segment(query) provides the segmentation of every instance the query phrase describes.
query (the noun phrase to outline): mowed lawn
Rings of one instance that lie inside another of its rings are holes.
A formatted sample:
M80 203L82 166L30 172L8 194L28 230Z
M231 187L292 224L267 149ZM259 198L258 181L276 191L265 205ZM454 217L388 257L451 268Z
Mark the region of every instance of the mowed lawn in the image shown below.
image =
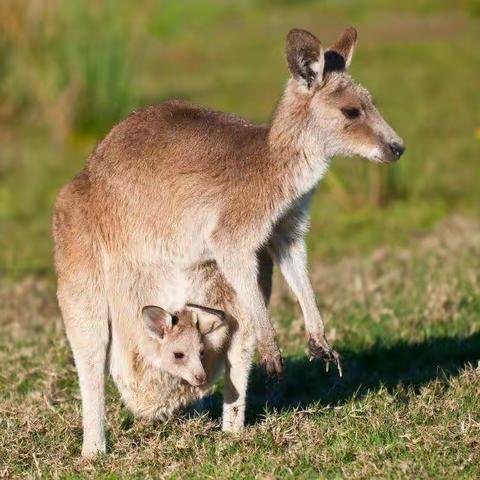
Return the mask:
M0 478L42 477L57 478L480 478L480 179L479 10L476 2L368 0L364 2L317 1L203 2L164 2L162 9L147 1L138 10L124 0L109 2L88 14L79 0L55 4L45 12L10 1L0 7L0 29L6 40L0 41L0 91L5 99L0 114ZM255 368L250 385L247 428L242 436L224 435L220 430L222 383L212 394L207 415L182 414L165 424L135 420L121 403L113 385L108 383L108 453L94 461L82 461L80 399L76 372L56 303L50 228L51 207L59 187L81 169L90 150L113 123L132 109L169 98L180 98L239 113L259 122L267 121L287 77L283 51L284 36L290 27L307 27L328 45L345 26L353 23L359 29L359 45L352 64L352 75L370 89L386 118L406 141L407 152L397 166L377 166L358 159L338 159L316 193L309 236L310 272L330 340L343 357L343 378L320 362L307 361L302 314L277 271L271 309L286 363L286 378L282 384L271 383Z

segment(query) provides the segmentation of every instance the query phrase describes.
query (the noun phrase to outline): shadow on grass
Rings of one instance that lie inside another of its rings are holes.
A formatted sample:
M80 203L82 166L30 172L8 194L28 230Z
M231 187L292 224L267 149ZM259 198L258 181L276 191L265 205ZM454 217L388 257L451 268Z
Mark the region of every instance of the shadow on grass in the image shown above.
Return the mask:
M401 386L419 388L426 383L438 378L445 379L458 375L461 370L470 364L476 364L480 357L480 332L466 338L442 337L415 343L400 342L391 346L376 345L365 351L338 350L342 357L343 377L339 377L333 364L327 374L324 363L320 361L309 362L306 357L291 357L285 359L285 380L281 383L270 381L258 367L254 369L251 378L247 411L247 424L260 422L266 408L286 412L298 407L304 409L313 404L326 405L338 405L348 401L384 387L392 391ZM217 394L211 401L212 413L215 417L221 415L221 397Z

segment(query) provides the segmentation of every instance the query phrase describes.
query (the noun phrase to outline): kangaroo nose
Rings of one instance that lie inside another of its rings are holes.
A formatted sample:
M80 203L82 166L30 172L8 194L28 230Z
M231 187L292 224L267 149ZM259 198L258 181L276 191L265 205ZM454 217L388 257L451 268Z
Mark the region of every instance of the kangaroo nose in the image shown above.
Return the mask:
M196 381L200 384L201 384L205 383L206 379L206 375L204 374L195 374L194 376Z
M389 146L392 152L397 158L397 159L401 157L405 150L405 146L403 144L396 142L392 142Z

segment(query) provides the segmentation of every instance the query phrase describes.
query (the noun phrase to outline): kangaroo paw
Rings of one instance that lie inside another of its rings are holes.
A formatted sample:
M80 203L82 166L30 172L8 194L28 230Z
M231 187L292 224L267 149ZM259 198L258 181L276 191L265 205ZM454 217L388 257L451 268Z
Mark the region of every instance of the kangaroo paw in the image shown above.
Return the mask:
M312 336L311 335L308 342L309 350L309 356L310 362L317 358L322 359L326 364L326 369L328 373L330 361L336 365L340 378L342 375L342 370L340 360L340 355L336 351L332 349L328 343L325 338L317 339Z

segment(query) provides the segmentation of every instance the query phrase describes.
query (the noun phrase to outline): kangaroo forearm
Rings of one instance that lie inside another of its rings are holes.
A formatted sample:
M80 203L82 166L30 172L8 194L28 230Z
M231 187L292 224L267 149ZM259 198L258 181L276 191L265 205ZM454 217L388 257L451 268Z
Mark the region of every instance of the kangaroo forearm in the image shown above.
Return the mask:
M287 241L277 236L271 247L283 275L289 286L297 298L301 307L307 331L311 334L323 335L324 331L324 327L322 318L316 302L314 291L308 275L307 266L307 258L305 242L303 238Z
M257 259L256 251L246 256L235 252L228 252L222 251L217 256L217 262L226 280L236 292L238 304L245 313L246 319L253 325L257 340L257 347L261 363L269 375L282 378L283 372L283 364L281 354L275 342L275 332L268 315L263 294L258 282Z
M258 283L257 270L257 259L255 254L244 256L232 254L221 254L217 260L220 268L226 280L232 287L235 291L239 305L244 311L246 316L254 327L257 339L259 343L274 343L275 332L272 324L269 318L263 295Z

